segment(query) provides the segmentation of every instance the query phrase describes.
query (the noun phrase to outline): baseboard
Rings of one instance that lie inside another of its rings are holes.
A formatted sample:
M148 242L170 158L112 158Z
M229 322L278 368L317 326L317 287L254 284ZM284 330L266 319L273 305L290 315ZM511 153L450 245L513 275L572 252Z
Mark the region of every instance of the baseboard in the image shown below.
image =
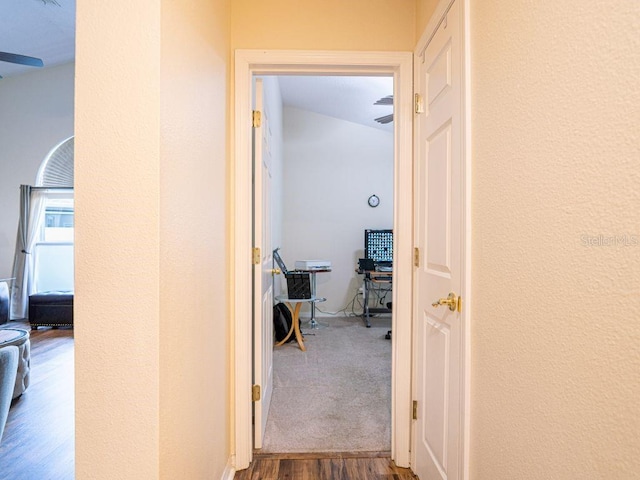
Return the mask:
M234 456L231 456L229 459L221 477L221 480L233 480L235 476L236 471L234 466L235 462Z
M348 452L309 452L279 453L262 453L254 452L253 459L288 460L310 460L333 459L354 459L386 458L391 459L391 451L350 451Z

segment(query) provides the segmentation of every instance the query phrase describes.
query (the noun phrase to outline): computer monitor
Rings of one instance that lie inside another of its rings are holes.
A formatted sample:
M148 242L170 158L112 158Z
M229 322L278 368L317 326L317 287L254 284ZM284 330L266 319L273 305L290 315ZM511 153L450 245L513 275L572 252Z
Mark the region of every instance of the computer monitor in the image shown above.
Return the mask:
M392 264L393 260L393 231L390 229L365 229L365 257L371 259L378 265Z

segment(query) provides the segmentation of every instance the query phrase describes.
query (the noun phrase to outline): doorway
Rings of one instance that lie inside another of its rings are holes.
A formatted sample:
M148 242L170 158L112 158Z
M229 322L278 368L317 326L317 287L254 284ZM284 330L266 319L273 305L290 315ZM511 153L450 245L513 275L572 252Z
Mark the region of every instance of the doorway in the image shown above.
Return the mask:
M391 329L392 283L386 280L392 276L394 184L393 79L392 75L324 75L269 75L256 78L256 109L260 111L261 124L254 133L254 150L262 144L261 152L254 152L254 183L266 184L258 178L269 176L272 187L268 201L262 200L264 193L254 192L254 200L270 207L269 227L265 229L264 212L254 211L254 228L263 228L272 237L253 246L265 250L267 245L277 248L288 270L303 268L300 259L310 259L330 266L315 275L316 295L320 300L312 312L310 304L304 303L300 315L306 350L302 354L296 341L271 349L272 340L265 343L259 333L268 330L266 314L254 326L254 346L259 340L261 352L254 350L254 384L260 385L261 399L254 404L254 447L262 453L353 451L389 451L391 443L391 344L388 333ZM359 258L370 257L376 268L386 274L356 272ZM287 292L284 275L274 275L274 298ZM366 283L372 319L364 319L364 276L378 280ZM385 236L377 242L369 242L371 253L365 254L365 231ZM258 156L262 159L262 170L268 169L269 175L258 172ZM262 267L263 276L273 268L268 265ZM262 252L262 257L269 260L268 252ZM255 375L263 366L262 375Z
M411 326L412 212L412 191L406 186L412 184L412 146L411 139L413 102L412 87L412 55L407 53L345 52L302 52L236 51L235 78L235 110L234 219L233 244L235 248L233 261L234 279L233 305L235 316L235 386L234 391L235 419L234 423L236 463L236 469L247 468L252 458L252 368L250 360L252 356L252 306L251 291L252 268L250 251L252 247L251 213L251 131L247 126L251 125L251 83L254 75L284 74L345 75L391 75L394 79L394 219L395 245L392 329L392 374L391 455L398 466L409 466L411 377Z

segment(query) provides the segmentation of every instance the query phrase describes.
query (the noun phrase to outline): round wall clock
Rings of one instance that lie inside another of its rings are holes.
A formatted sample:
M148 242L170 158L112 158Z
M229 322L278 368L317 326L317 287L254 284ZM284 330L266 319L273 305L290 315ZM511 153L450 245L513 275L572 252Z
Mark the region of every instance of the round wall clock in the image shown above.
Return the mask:
M368 203L370 207L376 207L379 205L380 201L379 197L377 195L373 194L368 199Z

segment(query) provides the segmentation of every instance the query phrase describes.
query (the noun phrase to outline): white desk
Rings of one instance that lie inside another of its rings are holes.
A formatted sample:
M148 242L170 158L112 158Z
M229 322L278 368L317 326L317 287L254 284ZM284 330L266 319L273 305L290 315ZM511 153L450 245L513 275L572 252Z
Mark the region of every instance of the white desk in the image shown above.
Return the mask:
M311 310L310 329L316 329L320 328L320 324L316 321L315 316L315 303L320 302L326 301L326 298L316 297L316 273L326 273L331 272L331 268L311 268L309 269L298 269L297 271L305 272L310 274L310 282L311 296L317 299L311 303Z

